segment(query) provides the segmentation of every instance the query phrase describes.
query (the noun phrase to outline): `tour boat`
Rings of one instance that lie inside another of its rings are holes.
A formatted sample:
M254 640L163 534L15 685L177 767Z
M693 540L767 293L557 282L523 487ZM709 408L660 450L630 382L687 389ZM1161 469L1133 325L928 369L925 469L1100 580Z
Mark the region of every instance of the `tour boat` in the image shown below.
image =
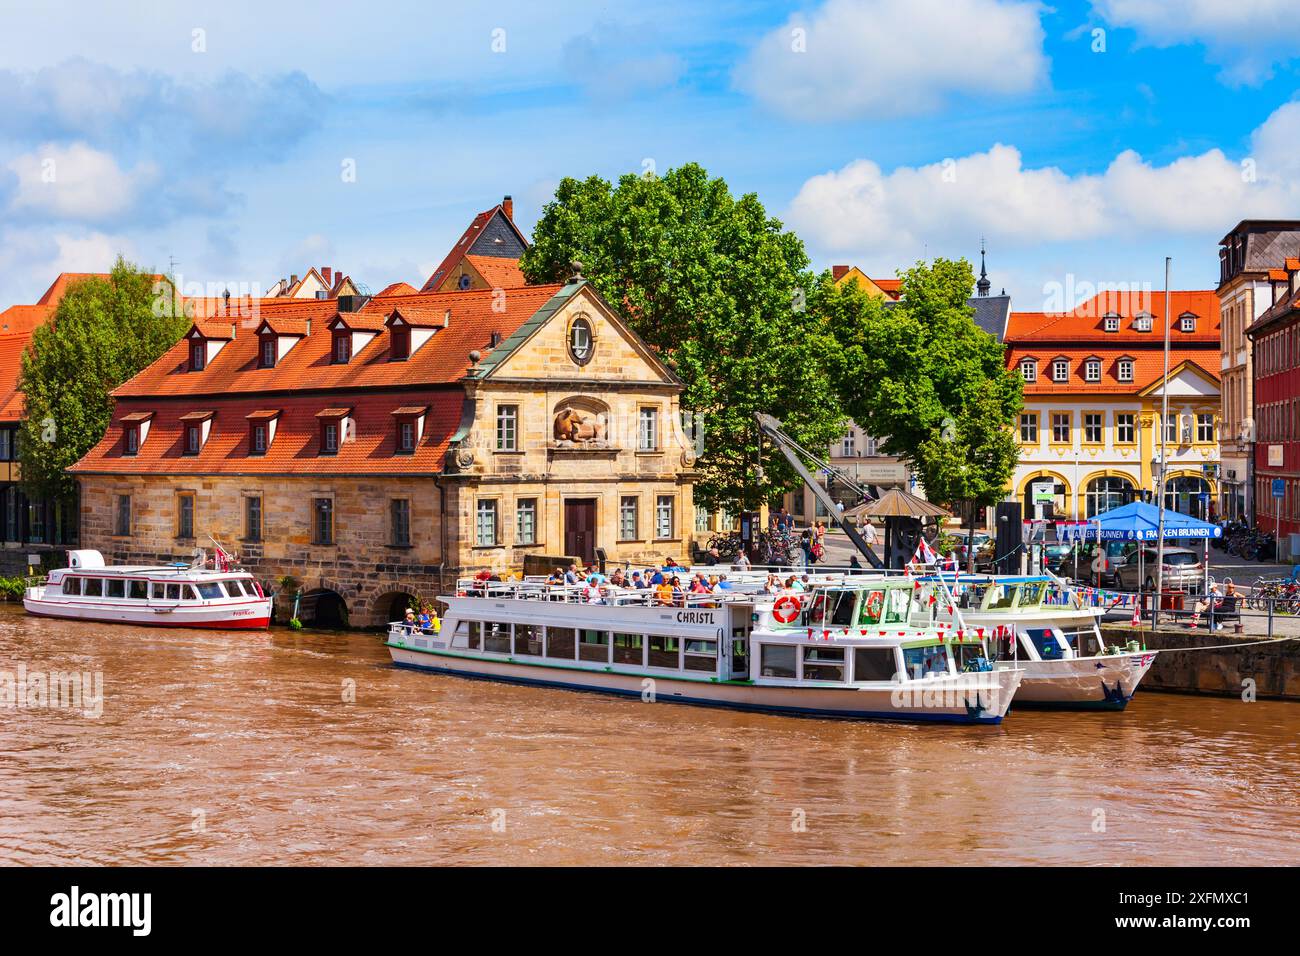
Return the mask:
M1013 576L945 574L917 580L927 594L934 589L937 618L949 617L949 627L957 627L958 615L963 627L989 642L994 668L1016 668L1024 672L1015 700L1016 705L1070 708L1123 710L1157 655L1134 644L1107 647L1097 624L1103 610L1084 601L1083 592L1050 575ZM947 596L955 598L956 608L948 611Z
M396 665L470 677L639 697L646 701L666 701L805 715L882 720L999 723L1005 714L1023 675L1019 669L992 669L979 638L954 636L930 624L928 609L918 608L912 581L890 580L816 586L802 594L763 595L751 584L708 595L687 595L671 606L658 604L651 591L614 588L564 587L528 582L460 582L456 594L442 598L448 609L436 634L402 621L389 627L387 646Z
M219 570L182 565L160 566L105 566L101 553L94 550L69 550L69 567L50 571L45 584L26 588L23 607L32 615L90 621L155 626L222 629L266 629L271 619L271 602L251 573L235 570Z

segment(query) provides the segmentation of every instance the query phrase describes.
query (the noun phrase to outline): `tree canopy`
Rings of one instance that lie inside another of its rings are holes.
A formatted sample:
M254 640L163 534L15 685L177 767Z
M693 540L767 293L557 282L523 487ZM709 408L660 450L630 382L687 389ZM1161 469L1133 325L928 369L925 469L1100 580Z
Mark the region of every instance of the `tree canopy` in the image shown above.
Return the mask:
M543 212L521 266L529 282L559 281L568 277L574 260L602 296L625 317L640 336L658 350L685 385L681 406L703 416L704 435L695 493L702 507L754 507L778 492L795 488L799 481L779 455L762 456L762 478L757 473L762 442L753 416L758 410L776 416L795 439L809 448L825 448L843 432L844 416L829 375L836 344L822 320L803 304L813 280L802 242L768 214L753 193L734 198L724 180L710 177L698 164L688 164L659 176L624 175L616 185L598 177L563 180Z
M74 491L74 480L65 472L100 440L110 423L113 402L110 392L156 359L181 338L189 324L178 305L171 285L119 257L108 278L88 277L70 285L49 322L36 329L22 359L19 384L25 398L25 418L21 427L20 458L23 484L30 495L64 496Z
M975 324L968 300L975 279L969 262L938 259L928 265L919 263L902 275L902 301L888 305L851 282L838 287L826 273L817 287L815 305L840 343L833 374L846 412L866 431L882 440L882 450L905 459L917 474L931 500L990 505L1002 499L1020 454L1012 426L1023 402L1021 379L1005 367L1003 345Z

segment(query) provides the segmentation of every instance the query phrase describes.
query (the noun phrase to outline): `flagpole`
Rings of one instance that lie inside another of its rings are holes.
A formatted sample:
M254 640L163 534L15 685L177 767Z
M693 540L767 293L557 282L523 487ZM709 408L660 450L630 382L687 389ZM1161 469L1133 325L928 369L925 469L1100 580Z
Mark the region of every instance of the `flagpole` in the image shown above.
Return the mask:
M1165 318L1162 390L1161 439L1161 455L1157 491L1159 508L1157 554L1158 565L1157 578L1157 591L1152 615L1153 631L1157 629L1160 604L1163 592L1165 498L1167 461L1168 407L1169 402L1168 385L1170 350L1170 273L1171 257L1165 257L1165 283L1164 292Z

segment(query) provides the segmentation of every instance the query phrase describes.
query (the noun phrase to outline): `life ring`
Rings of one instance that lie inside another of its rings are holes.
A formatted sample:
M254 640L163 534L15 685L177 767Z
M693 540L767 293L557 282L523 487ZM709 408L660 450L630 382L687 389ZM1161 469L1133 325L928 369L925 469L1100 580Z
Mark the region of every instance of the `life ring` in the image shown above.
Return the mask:
M775 620L782 624L792 623L798 616L800 612L800 601L792 595L783 595L775 602L772 613Z

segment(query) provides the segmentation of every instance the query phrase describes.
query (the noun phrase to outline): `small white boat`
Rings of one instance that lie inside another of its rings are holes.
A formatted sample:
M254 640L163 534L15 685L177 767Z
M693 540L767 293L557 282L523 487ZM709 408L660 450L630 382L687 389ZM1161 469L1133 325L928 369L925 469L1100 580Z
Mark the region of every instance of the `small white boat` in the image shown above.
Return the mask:
M1025 672L1014 703L1047 707L1124 710L1157 654L1133 644L1121 647L1107 646L1097 625L1103 610L1084 601L1080 591L1049 575L1011 576L944 574L942 589L955 596L963 626L988 642L995 668L1018 668ZM941 599L935 602L942 616L947 607ZM927 589L933 586L934 577L922 580Z
M916 623L912 581L882 581L817 586L804 594L760 595L752 585L710 595L684 596L674 605L657 604L650 591L556 587L534 582L495 584L462 582L456 595L443 598L448 608L438 633L426 633L401 621L390 625L387 646L396 665L477 678L608 693L653 700L843 718L997 724L1005 715L1022 677L1020 669L992 669L977 638L959 640L929 624L929 609L921 609L925 623Z
M23 604L28 613L39 616L113 623L126 623L149 626L224 629L264 629L270 624L271 600L264 595L259 582L249 572L184 566L105 566L101 553L95 550L69 550L69 567L50 571L45 584L26 588Z

